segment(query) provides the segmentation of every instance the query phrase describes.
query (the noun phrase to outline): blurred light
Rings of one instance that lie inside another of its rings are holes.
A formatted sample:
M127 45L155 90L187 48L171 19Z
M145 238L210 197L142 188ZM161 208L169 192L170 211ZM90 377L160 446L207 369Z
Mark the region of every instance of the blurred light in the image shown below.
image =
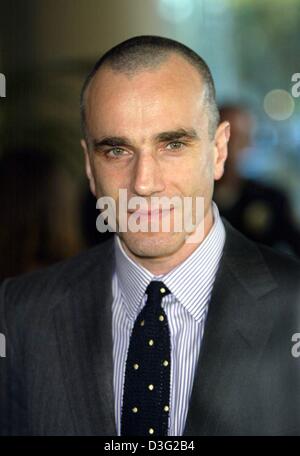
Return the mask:
M290 127L291 128L290 132L291 132L292 141L297 145L300 145L300 131L299 127L300 123L300 116L299 114L295 116L294 115L293 122Z
M170 22L174 23L178 23L186 21L192 15L194 8L194 0L159 0L158 5L158 11L162 18Z
M277 89L271 91L265 96L264 101L264 109L268 116L274 120L280 121L288 119L293 113L295 108L295 104L294 100L290 94L290 93L284 90Z

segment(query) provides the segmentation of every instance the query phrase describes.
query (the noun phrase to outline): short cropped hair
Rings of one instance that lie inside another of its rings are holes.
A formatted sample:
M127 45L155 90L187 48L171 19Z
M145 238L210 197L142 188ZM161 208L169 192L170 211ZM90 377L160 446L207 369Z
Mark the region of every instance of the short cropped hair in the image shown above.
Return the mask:
M109 50L98 60L86 78L81 91L80 102L81 123L84 137L88 138L85 111L85 94L88 87L93 78L100 68L106 66L117 72L133 75L138 71L156 68L167 59L171 53L175 53L181 56L197 69L204 83L204 102L207 110L208 118L208 126L210 137L213 138L219 122L219 113L216 101L215 85L209 68L205 61L194 51L180 42L168 38L157 36L145 35L131 38L122 42Z

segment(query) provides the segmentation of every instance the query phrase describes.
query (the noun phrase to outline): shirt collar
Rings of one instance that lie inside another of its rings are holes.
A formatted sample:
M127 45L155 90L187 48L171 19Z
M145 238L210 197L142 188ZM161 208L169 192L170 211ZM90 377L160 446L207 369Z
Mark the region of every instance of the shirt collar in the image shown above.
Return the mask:
M214 223L208 234L202 242L197 248L186 260L166 274L159 276L155 276L148 270L131 259L126 253L117 234L115 238L116 271L124 301L125 308L129 318L135 320L140 309L146 289L151 280L162 280L171 292L177 299L195 319L199 321L203 314L209 299L213 285L214 280L222 254L225 241L225 230L216 205L213 201L212 207Z

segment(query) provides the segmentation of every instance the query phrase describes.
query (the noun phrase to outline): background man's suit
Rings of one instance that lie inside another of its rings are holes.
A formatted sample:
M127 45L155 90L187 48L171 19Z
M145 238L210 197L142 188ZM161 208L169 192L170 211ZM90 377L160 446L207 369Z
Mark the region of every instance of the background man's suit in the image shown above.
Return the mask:
M73 259L42 271L5 282L1 289L0 318L0 332L5 334L7 341L7 357L0 359L1 376L0 433L7 435L116 435L114 411L111 309L112 297L111 286L114 263L112 238ZM300 435L300 358L292 358L291 351L293 334L300 331L299 309L300 303L300 267L297 261L249 241L224 221L226 232L226 241L211 300L185 428L184 435Z

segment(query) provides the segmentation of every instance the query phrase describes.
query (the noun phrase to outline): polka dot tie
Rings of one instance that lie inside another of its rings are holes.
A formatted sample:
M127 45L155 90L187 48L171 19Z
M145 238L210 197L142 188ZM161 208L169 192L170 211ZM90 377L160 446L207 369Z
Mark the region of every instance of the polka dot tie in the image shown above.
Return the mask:
M166 315L161 305L162 298L171 292L166 287L161 281L152 281L146 289L147 302L135 321L130 340L126 364L121 425L121 436L163 436L168 434L168 422L170 407L170 373L171 361L170 357L171 351L169 327Z

